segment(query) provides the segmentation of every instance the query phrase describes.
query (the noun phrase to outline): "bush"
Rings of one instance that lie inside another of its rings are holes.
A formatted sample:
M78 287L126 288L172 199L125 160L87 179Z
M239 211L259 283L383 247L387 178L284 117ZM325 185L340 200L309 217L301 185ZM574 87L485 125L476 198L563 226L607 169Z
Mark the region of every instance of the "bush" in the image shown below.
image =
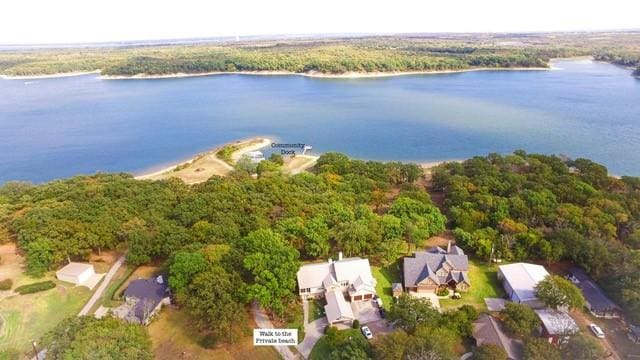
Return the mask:
M331 335L334 334L338 332L338 329L334 326L330 325L326 325L324 333L327 335Z
M13 284L11 279L6 279L1 281L0 282L0 290L9 290L11 289Z
M50 281L39 282L21 286L16 288L15 291L21 294L21 295L33 293L48 290L56 287L56 284L52 281L48 280Z
M360 327L360 323L358 319L354 319L356 320L353 320L352 327L355 329L359 329Z
M448 296L449 294L449 289L447 288L441 288L436 291L437 296Z

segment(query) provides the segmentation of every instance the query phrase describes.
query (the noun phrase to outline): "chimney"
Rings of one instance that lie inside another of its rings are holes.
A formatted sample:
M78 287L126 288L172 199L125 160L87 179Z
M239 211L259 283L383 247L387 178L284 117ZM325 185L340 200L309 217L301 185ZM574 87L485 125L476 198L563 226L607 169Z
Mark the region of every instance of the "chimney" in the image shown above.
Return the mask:
M450 253L451 249L451 240L448 241L447 249L447 253Z
M339 261L343 259L343 253L340 251L338 254L338 259Z

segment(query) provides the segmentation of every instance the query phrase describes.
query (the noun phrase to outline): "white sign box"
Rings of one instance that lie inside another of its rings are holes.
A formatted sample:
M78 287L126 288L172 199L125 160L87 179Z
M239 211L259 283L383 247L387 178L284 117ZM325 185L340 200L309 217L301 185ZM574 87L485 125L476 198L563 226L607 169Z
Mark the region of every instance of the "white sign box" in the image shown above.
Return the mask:
M253 346L293 346L297 345L298 333L298 329L253 329Z

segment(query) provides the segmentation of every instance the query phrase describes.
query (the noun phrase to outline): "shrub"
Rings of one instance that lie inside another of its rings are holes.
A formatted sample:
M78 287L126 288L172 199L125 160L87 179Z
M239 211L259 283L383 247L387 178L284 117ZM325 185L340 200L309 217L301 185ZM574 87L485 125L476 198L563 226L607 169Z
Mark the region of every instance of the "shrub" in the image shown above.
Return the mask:
M50 281L47 281L39 282L21 286L16 288L15 291L21 294L21 295L33 293L48 290L56 287L56 284L52 281L48 280Z
M448 296L449 294L449 290L446 288L440 288L442 289L438 289L436 293L438 297L439 296Z
M355 329L359 329L360 325L360 323L358 319L354 319L356 320L353 320L352 327Z
M338 330L335 326L329 325L328 324L325 328L325 329L324 333L329 336L331 335L335 335L338 331Z
M11 279L6 279L1 281L0 282L0 290L9 290L11 289L13 284Z

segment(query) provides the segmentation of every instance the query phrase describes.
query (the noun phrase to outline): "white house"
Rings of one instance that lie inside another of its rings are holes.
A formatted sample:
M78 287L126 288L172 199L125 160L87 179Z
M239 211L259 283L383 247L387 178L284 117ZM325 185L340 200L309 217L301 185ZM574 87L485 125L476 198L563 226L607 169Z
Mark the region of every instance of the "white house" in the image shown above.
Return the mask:
M330 259L326 262L320 263L303 265L297 273L297 277L300 296L304 299L311 297L320 297L324 296L326 292L337 289L349 297L350 301L359 301L370 300L375 294L375 289L376 281L372 275L368 260L357 257L342 259L342 253L339 253L339 258L335 261Z
M72 283L78 286L83 285L90 280L95 273L93 265L83 263L71 262L56 272L56 276L59 280Z
M304 299L324 296L327 303L324 308L327 319L330 324L341 322L353 321L355 317L351 305L347 300L354 302L364 301L372 299L376 292L375 289L376 281L372 275L368 260L356 257L343 259L340 252L337 260L333 262L330 258L327 262L303 265L297 273L297 277L300 296Z
M507 295L511 301L518 303L526 304L534 308L542 307L543 305L537 298L535 294L535 286L549 274L543 266L527 263L515 263L499 266L498 277L502 282Z

